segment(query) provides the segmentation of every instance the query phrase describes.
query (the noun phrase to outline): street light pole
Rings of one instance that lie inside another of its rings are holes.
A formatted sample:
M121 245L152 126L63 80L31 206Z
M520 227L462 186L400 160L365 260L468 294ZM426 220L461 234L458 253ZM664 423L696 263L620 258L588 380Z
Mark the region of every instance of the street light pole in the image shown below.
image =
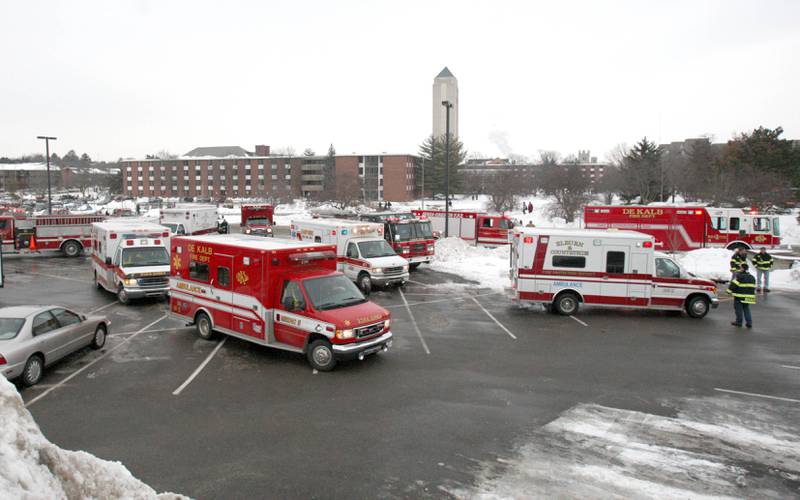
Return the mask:
M441 102L446 109L446 127L445 150L445 227L445 238L449 237L449 166L450 160L449 156L450 150L450 109L454 106L448 101L446 100Z
M48 214L52 216L51 201L51 189L50 168L50 164L49 141L58 139L56 137L44 136L37 136L37 139L44 140L46 144L46 156L47 174L48 196Z
M424 209L424 204L425 192L424 188L425 174L425 159L423 155L422 160L422 177L421 188L422 194L421 209L425 210Z

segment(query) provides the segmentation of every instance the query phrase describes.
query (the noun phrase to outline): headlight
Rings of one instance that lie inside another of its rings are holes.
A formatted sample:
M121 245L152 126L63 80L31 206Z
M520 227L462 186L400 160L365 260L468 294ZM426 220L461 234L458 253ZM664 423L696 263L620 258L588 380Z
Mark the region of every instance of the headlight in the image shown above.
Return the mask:
M344 329L346 330L337 329L336 332L336 338L339 339L349 339L354 337L354 330L352 329Z
M429 244L428 246L427 244L427 251L429 252L433 252L435 247L433 244Z
M402 253L409 253L410 251L409 247L403 247L402 249Z
M137 284L137 280L135 279L124 279L123 282L124 285L132 286Z
M245 234L250 234L251 232L252 231L248 228L249 229L245 229Z
M377 268L372 268L372 271L377 274L381 274L383 273L383 269L379 267L375 267Z
M386 319L384 322L384 329L389 329L390 325L390 319Z
M409 265L404 265L403 267L403 271L405 272L409 271Z
M266 231L271 233L272 232L272 228L267 228Z

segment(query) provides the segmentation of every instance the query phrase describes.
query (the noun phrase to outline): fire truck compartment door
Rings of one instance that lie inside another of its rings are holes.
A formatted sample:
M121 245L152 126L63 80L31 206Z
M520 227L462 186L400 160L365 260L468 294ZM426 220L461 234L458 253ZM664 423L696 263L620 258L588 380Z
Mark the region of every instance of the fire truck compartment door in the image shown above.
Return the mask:
M211 280L211 294L216 303L215 307L214 322L219 327L228 329L232 329L233 301L232 285L231 281L233 276L233 257L228 255L219 254L215 254L212 259Z
M459 234L458 234L461 238L471 240L476 239L476 230L477 220L470 218L453 219L453 221L457 223L453 225L459 228Z

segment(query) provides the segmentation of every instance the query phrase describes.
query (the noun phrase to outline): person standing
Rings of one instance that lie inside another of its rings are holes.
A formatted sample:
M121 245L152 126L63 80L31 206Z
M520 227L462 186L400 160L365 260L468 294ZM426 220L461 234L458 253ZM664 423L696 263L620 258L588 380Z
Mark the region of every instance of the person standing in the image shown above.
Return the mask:
M523 201L522 213L525 214L527 213L527 204L524 202Z
M219 225L218 233L222 234L228 234L229 228L229 226L227 220L223 217Z
M756 283L755 279L748 271L748 266L746 263L741 265L740 271L733 278L726 292L734 297L735 322L730 323L734 326L741 327L744 319L746 328L752 328L753 323L750 309L750 305L756 304Z
M531 215L533 211L533 207L532 202L528 202L528 207L527 207L529 215L530 213Z
M746 248L736 248L730 260L730 264L731 280L735 279L736 275L740 270L742 264L746 264Z
M766 293L770 292L769 283L770 273L773 267L773 259L771 255L767 253L765 247L761 247L759 252L753 257L752 261L756 270L757 283L756 288L757 292L762 291ZM764 285L762 290L762 276Z

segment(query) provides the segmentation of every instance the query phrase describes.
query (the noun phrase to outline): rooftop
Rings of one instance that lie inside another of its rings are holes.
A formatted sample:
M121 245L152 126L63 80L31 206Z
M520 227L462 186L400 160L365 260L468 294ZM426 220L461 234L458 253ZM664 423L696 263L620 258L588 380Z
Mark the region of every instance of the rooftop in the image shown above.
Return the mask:
M634 231L617 230L613 229L607 230L579 229L562 229L542 227L518 227L519 231L524 234L529 235L538 236L588 238L637 239L644 240L652 240L652 236Z
M44 163L15 163L13 164L0 164L0 171L46 171L48 166ZM51 164L50 168L52 172L53 171L60 171L60 167Z
M187 240L195 242L214 244L222 244L242 248L270 251L296 249L299 250L315 250L330 246L320 244L254 236L243 234L224 234L212 235L181 237L173 241L182 240Z
M445 68L438 74L436 78L455 78L454 76L447 67L443 67Z
M199 147L195 148L184 155L186 157L226 157L230 156L239 157L247 157L252 155L246 150L239 146L218 146L214 147Z

